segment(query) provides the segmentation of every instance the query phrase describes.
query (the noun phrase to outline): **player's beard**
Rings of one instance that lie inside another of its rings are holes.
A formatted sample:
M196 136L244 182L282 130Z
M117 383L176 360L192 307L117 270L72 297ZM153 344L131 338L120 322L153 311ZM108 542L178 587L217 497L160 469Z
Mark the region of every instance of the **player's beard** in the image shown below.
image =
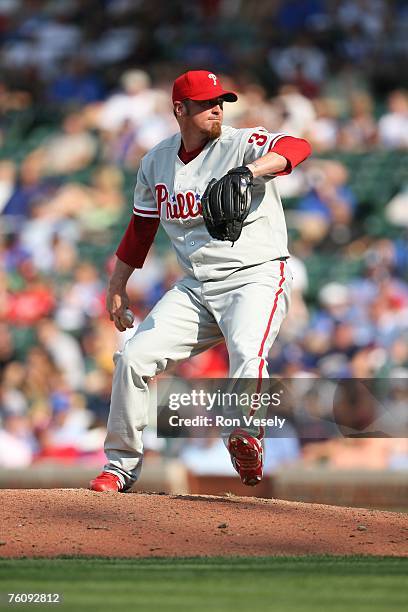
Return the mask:
M214 140L220 137L221 135L222 128L221 126L221 122L215 121L213 121L210 129L206 130L206 134L209 139L210 140Z

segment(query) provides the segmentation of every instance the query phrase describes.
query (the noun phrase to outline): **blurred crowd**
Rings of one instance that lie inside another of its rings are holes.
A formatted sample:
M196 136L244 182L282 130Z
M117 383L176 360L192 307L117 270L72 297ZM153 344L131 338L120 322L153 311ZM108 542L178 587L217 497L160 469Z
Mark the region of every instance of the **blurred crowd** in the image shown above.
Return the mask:
M108 319L104 307L106 280L114 262L113 254L131 213L133 184L140 159L153 145L178 130L169 100L172 80L187 68L209 67L222 75L224 83L240 93L238 103L225 106L225 123L238 127L263 126L269 130L304 137L311 142L315 156L289 176L278 179L287 214L294 285L291 311L270 354L270 372L285 378L371 378L408 379L408 175L408 93L403 78L408 12L404 1L363 0L345 1L302 0L271 1L201 0L193 3L134 0L80 1L6 0L0 3L0 467L18 467L46 461L103 465L102 447L109 404L114 351L120 349L130 332L119 334ZM354 440L354 452L340 440L310 444L310 438L327 439L331 432L324 428L311 436L307 417L301 426L294 418L286 439L268 441L268 470L297 459L379 467L408 467L408 449L402 440ZM130 278L129 291L137 323L179 276L178 265L161 233L144 267ZM146 438L149 452L180 456L193 471L200 464L229 472L228 456L216 440L172 446L158 441L150 431ZM179 365L176 374L189 378L226 377L228 370L228 355L223 345ZM326 395L308 391L297 410L326 419L329 408ZM407 389L402 386L393 396L390 408L404 424ZM364 417L368 423L376 420L373 414Z

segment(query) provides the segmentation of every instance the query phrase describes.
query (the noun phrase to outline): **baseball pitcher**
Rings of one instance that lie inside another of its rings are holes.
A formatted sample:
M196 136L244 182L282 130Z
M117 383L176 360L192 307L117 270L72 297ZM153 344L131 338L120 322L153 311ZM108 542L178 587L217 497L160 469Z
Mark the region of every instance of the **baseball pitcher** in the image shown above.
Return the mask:
M105 449L107 463L102 472L89 484L93 491L127 491L137 479L141 470L143 455L142 431L147 424L149 397L148 380L164 371L170 364L188 358L225 340L229 355L229 378L234 379L254 379L258 385L268 376L267 355L288 310L292 278L287 263L289 257L285 217L274 177L289 173L311 153L307 141L282 134L273 134L263 128L237 129L223 125L223 104L237 101L235 92L224 90L217 75L208 71L188 71L176 79L173 86L173 110L181 131L157 145L141 160L134 196L133 215L116 252L117 258L107 292L107 309L117 329L122 331L133 325L128 316L129 300L126 290L127 282L134 270L142 267L160 223L171 240L184 275L158 302L120 353L114 354L115 367ZM240 429L230 432L227 444L233 465L244 484L255 485L262 479L263 449L261 437Z

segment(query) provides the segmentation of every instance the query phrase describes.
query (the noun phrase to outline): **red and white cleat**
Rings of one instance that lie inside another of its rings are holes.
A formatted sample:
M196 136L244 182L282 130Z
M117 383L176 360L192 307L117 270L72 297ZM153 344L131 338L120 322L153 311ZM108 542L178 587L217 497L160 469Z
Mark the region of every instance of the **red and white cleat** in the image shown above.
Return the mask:
M94 491L102 492L109 491L114 492L118 492L123 491L124 488L120 477L110 472L106 472L104 471L91 481L89 488Z
M243 430L236 430L229 435L228 444L228 448L233 466L240 476L242 483L249 486L255 486L261 481L263 473L263 449L261 441Z

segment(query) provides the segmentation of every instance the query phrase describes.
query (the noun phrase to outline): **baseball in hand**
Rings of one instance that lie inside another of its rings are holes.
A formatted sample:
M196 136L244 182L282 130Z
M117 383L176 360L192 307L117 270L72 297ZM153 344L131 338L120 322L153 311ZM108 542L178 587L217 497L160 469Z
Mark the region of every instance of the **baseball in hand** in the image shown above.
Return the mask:
M134 322L134 316L133 312L129 309L126 309L123 316L121 317L121 321L122 319L124 325L128 327L132 327Z

